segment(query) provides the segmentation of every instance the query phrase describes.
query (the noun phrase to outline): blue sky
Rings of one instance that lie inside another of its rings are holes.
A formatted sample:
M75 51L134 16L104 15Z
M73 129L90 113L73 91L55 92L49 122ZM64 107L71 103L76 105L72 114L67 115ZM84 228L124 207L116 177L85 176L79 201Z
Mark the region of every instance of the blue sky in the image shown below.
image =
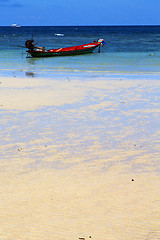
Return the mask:
M62 1L54 0L0 0L0 26L9 26L14 23L19 24L23 26L53 26L76 25L160 25L160 0L79 0L60 0Z

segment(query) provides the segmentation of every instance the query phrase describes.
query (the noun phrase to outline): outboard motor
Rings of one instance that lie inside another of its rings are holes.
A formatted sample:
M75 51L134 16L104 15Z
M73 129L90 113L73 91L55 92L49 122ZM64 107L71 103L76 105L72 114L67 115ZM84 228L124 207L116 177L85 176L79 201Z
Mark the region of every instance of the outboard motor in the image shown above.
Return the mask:
M34 40L27 40L25 43L25 45L28 49L33 50L35 46L34 43L33 45Z

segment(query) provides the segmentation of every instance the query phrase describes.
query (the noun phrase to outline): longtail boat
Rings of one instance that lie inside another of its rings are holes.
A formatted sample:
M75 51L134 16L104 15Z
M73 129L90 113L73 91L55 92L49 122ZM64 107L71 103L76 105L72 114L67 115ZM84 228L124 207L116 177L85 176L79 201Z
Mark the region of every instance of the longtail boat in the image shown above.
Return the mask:
M100 39L96 41L94 40L93 42L86 44L75 46L62 48L54 49L48 49L48 50L43 47L36 47L36 44L32 43L34 42L33 38L32 40L28 40L25 42L25 46L29 49L26 52L30 55L28 56L37 57L45 57L62 56L77 55L91 53L93 52L95 48L99 47L99 53L100 51L100 47L104 45L102 44L106 44L105 43L103 39Z

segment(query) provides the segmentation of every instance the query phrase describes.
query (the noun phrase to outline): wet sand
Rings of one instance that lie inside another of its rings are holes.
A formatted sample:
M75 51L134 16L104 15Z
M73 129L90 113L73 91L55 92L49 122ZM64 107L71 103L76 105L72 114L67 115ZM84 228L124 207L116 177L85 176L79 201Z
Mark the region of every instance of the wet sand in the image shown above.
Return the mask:
M160 240L160 146L159 142L160 130L160 84L159 80L131 79L122 78L67 78L49 79L27 78L0 78L0 157L0 240L51 240L55 239L64 240L75 240L80 238L100 240L136 240Z

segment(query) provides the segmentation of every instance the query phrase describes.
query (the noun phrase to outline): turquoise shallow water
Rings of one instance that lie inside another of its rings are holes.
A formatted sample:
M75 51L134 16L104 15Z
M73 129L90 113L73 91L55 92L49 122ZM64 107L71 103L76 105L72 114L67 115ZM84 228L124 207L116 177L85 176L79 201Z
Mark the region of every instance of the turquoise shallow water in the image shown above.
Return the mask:
M22 27L18 28L6 27L0 27L0 76L18 76L51 77L58 74L73 75L77 76L81 75L90 76L105 76L111 74L125 74L160 75L160 26L113 26L115 27L107 26L86 27L75 26L71 27ZM102 48L99 54L97 50L92 54L77 56L72 56L34 59L32 58L26 58L26 49L19 46L24 46L25 41L31 38L32 34L39 46L44 46L47 48L56 48L81 44L90 42L95 39L104 38L106 45ZM63 35L61 36L56 36L57 32Z

